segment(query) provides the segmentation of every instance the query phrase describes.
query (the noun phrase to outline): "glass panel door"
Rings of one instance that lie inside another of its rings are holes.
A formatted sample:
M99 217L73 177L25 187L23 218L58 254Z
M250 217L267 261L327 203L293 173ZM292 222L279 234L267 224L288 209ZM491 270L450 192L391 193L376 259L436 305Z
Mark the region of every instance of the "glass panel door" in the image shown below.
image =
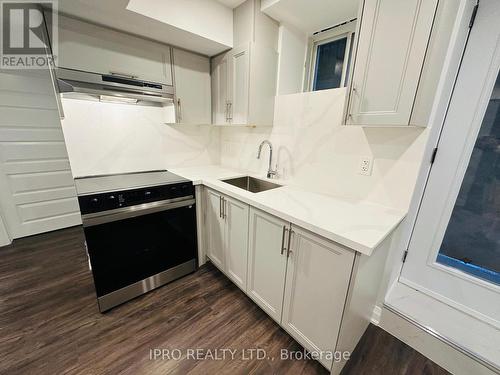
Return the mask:
M500 148L500 80L499 76L500 60L500 29L497 24L500 17L500 2L496 0L481 0L474 25L468 36L467 42L442 129L435 129L432 142L438 142L436 157L428 172L428 178L422 173L422 183L425 187L409 244L407 256L398 281L500 329L500 222L499 218L500 208L499 160ZM469 31L468 24L464 22L463 29Z
M455 268L472 275L494 283L500 284L500 142L500 74L496 80L495 86L482 123L459 194L454 207L437 259L438 263Z

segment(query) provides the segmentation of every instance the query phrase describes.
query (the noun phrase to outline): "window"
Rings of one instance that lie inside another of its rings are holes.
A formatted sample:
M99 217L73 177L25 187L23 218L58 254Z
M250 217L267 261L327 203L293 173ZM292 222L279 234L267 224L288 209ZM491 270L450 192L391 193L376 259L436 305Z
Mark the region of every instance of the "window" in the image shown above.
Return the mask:
M347 86L354 36L354 32L355 22L348 23L316 34L312 37L310 48L310 69L308 82L309 90L313 91L343 87Z

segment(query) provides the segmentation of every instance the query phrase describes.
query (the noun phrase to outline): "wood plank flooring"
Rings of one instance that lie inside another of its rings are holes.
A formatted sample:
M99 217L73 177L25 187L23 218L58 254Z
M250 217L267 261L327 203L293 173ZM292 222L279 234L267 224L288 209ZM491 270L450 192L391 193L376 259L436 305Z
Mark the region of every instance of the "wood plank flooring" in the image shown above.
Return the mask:
M329 373L317 362L308 360L279 360L281 349L300 351L301 347L222 274L211 265L205 266L195 273L118 307L105 314L98 313L92 281L83 246L83 232L80 226L59 231L17 240L14 244L0 249L0 374L225 374L325 374ZM343 374L446 374L439 367L379 328L371 326L353 355ZM265 349L267 358L246 360L243 356L251 357L249 348ZM223 348L235 350L234 360L228 351L225 360L200 358L215 353L221 358ZM165 349L172 359L152 359L152 349ZM200 354L192 352L188 358L188 349L201 349Z

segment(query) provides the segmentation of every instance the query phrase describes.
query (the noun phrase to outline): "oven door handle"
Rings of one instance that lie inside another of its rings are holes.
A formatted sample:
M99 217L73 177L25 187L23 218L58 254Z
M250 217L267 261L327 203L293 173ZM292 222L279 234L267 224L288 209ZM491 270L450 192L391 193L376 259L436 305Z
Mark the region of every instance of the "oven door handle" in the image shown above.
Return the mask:
M196 202L192 195L188 197L185 197L165 200L141 204L100 212L82 215L82 222L84 227L88 227L111 222L145 215L162 211L174 209L182 207L194 205Z

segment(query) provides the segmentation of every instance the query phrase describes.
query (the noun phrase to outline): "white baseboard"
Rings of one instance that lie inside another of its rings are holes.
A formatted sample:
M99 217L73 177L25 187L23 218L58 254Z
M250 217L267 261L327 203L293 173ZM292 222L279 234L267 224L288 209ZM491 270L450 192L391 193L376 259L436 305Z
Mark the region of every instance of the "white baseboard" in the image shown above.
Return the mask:
M499 373L492 369L473 359L467 355L416 325L407 319L389 309L384 306L381 310L381 316L379 322L380 327L451 373L457 375L494 375Z

